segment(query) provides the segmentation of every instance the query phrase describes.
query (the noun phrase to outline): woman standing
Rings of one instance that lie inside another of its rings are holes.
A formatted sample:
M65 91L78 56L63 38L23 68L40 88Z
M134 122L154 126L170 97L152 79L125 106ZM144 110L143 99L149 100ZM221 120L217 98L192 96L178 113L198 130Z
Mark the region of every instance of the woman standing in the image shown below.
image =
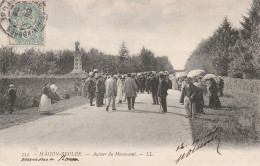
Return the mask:
M182 77L180 78L181 82L181 86L179 87L181 87L180 92L181 90L181 94L179 102L180 103L183 105L184 103L184 96L185 98L183 91L184 88L186 84L185 79L188 77Z
M172 89L177 90L178 90L178 84L176 76L174 74L170 74L169 79L171 80L172 84Z
M217 89L217 85L214 79L212 78L211 77L208 81L208 87L207 87L209 99L209 107L212 108L220 108L221 106L221 102L220 104L219 98L217 93L218 93Z
M50 94L49 96L50 92L51 92L49 83L46 83L44 87L43 88L42 95L40 100L39 111L42 114L51 112L50 111L51 107L51 103Z
M118 100L118 104L121 104L122 103L123 93L123 83L121 79L121 75L118 75L117 86L117 92Z
M203 110L204 105L203 90L201 82L201 79L199 78L195 78L194 81L194 85L196 86L197 90L197 94L195 99L196 105L196 113L201 114L205 114L205 112Z

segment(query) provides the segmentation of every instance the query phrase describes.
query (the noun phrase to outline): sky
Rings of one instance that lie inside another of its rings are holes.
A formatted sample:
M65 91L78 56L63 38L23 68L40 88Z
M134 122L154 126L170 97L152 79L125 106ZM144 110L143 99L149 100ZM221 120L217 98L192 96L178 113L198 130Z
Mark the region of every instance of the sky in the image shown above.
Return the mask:
M210 37L226 16L229 19L233 26L239 28L242 20L242 16L246 14L252 1L250 0L47 0L46 10L48 15L45 32L45 46L40 48L46 50L52 50L69 49L73 50L75 41L80 41L80 46L86 50L91 48L95 48L107 54L118 55L121 43L124 41L131 55L139 53L143 46L153 51L156 56L167 56L175 69L183 69L186 61L201 40ZM7 45L6 36L0 31L0 45Z

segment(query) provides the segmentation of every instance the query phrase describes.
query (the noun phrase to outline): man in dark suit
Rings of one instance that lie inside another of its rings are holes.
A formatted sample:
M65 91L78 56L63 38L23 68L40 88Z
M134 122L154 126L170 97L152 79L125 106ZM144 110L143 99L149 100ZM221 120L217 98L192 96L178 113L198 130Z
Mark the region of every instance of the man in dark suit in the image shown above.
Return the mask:
M87 89L89 94L90 102L90 106L94 106L93 101L95 94L96 90L94 89L96 89L95 84L95 79L92 71L91 73L90 71L89 76L90 76L88 82Z
M96 90L96 105L97 107L101 107L103 103L103 97L105 89L105 84L104 84L102 75L98 74L100 75L97 75Z
M154 74L151 74L150 83L150 88L152 95L153 103L154 105L158 105L159 104L158 97L158 91L159 81L158 77Z
M168 85L165 79L165 77L164 73L158 73L160 74L159 77L160 77L159 81L158 94L160 101L161 106L162 108L162 112L159 113L163 113L167 112L167 98L168 92L167 94L168 86Z

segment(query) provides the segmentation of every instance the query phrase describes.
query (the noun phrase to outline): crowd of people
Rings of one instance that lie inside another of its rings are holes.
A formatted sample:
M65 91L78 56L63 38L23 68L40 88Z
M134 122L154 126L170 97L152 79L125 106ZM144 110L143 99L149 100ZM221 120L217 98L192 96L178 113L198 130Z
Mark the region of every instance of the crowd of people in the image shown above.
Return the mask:
M167 107L166 98L168 89L172 89L172 82L169 78L169 72L165 71L166 72L158 72L153 71L149 72L121 74L114 75L112 74L103 74L96 72L90 72L88 78L82 78L81 86L75 86L80 95L89 99L90 103L90 106L95 106L93 100L96 96L96 106L99 107L106 105L106 111L108 111L112 101L112 110L116 110L115 105L117 99L117 104L121 104L127 101L129 110L134 109L135 103L135 99L138 93L147 93L152 95L153 105L161 105L161 109L160 113L167 112Z
M151 71L152 72L133 73L112 75L112 74L107 75L103 75L92 71L87 79L82 78L82 83L79 91L79 95L90 98L90 106L94 106L93 99L96 95L96 106L99 107L106 105L106 109L108 112L111 101L112 103L112 110L116 110L115 106L116 98L118 102L117 105L127 101L129 110L134 109L135 99L138 93L144 93L151 94L152 102L153 105L160 105L160 113L164 113L167 112L167 94L168 89L181 90L180 104L184 105L187 112L187 118L195 118L197 115L204 114L203 108L205 107L204 98L205 94L209 98L209 102L208 106L211 108L220 108L221 104L219 98L223 93L224 83L222 77L215 78L211 78L204 80L202 76L193 77L191 78L186 76L178 77L172 72L164 71L159 72ZM107 100L105 100L104 96L106 96ZM105 105L103 101L107 102Z
M128 103L128 110L135 109L135 101L138 93L144 93L151 94L152 105L160 105L159 113L167 113L167 101L168 89L172 89L181 91L180 99L179 101L185 108L187 112L187 118L196 118L197 115L204 114L203 108L205 107L204 98L205 94L208 98L208 107L213 108L219 108L222 106L218 97L223 95L224 82L221 77L215 78L209 78L204 80L202 76L190 77L185 76L177 77L175 73L166 71L156 72L155 71L138 73L119 74L115 75L111 74L102 74L97 71L88 73L88 77L81 78L81 84L75 84L75 91L81 96L89 100L90 106L95 106L99 107L106 106L105 110L108 111L112 102L112 111L116 110L116 102L121 105L124 101ZM46 83L43 88L39 104L39 113L47 113L51 111L51 104L63 99L57 92L58 87L54 83L52 84ZM10 99L10 107L9 111L11 114L14 110L14 106L16 99L16 90L13 84L10 84L8 92ZM69 98L70 96L66 94L65 98ZM96 98L95 103L94 102L94 98Z

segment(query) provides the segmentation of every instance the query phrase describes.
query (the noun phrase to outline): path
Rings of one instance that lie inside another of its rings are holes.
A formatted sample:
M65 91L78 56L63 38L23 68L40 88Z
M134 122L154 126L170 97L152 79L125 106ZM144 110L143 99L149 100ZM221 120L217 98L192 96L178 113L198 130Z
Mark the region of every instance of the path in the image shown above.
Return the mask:
M110 111L106 112L104 107L99 108L86 105L72 109L30 122L9 128L0 131L0 146L13 145L65 145L72 145L76 144L93 146L97 147L106 145L109 146L119 145L124 146L161 146L176 145L183 141L191 141L191 133L189 121L185 117L185 111L182 106L178 104L179 92L171 90L170 89L168 99L168 114L158 114L159 106L150 104L152 103L151 94L138 94L136 101L135 110L129 111L126 103L116 106L117 110L116 111L112 111L110 106Z

